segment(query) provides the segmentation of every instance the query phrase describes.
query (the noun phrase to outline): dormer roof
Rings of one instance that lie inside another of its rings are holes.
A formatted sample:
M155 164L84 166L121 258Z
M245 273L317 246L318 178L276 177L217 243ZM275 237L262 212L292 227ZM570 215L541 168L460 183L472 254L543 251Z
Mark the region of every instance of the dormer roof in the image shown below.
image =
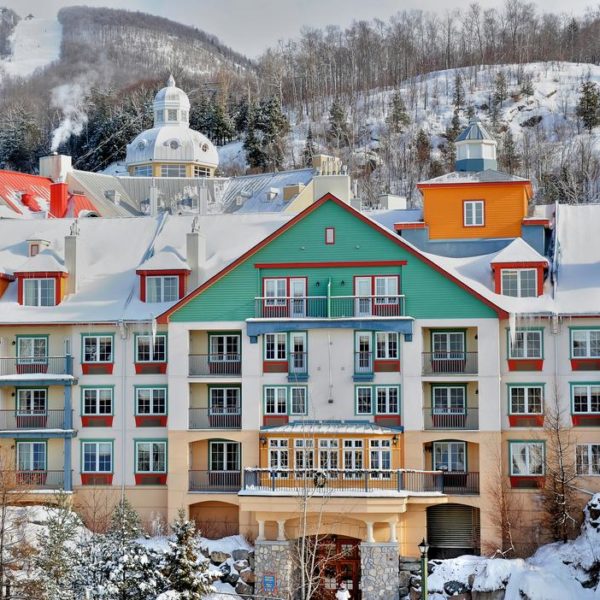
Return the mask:
M23 263L15 272L16 274L33 273L53 273L62 272L67 273L63 260L51 249L48 248L43 250Z
M137 272L156 271L180 271L184 270L189 271L191 270L188 264L174 248L170 247L165 247L155 253L138 267Z
M458 142L470 140L489 140L494 141L494 139L487 131L483 126L480 121L472 120L468 125L459 135L455 141Z
M543 263L548 264L548 260L544 256L539 253L521 238L516 238L495 256L491 263L492 265L497 264L517 264L521 263L530 264L536 264Z

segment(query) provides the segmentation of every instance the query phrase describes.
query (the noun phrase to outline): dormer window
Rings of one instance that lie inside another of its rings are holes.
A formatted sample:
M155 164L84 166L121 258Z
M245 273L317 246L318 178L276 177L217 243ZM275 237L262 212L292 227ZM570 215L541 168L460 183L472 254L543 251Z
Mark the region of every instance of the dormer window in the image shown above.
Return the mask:
M463 221L465 227L479 227L484 226L485 222L484 207L484 201L481 200L464 201L464 210Z
M537 280L538 274L536 268L528 269L501 269L501 291L502 295L516 297L537 297L538 293L538 284Z
M179 300L179 276L148 276L146 279L146 302L169 302Z
M22 304L26 306L52 306L56 305L56 280L53 278L34 278L23 280L23 300Z

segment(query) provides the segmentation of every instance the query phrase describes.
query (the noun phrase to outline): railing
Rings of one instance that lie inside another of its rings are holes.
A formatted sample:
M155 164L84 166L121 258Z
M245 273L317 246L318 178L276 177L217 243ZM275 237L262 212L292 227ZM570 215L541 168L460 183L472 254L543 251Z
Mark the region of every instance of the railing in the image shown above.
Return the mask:
M72 374L72 356L56 356L54 357L48 357L26 358L20 357L0 358L0 376L13 375L24 375L33 374L37 375L44 374L51 374L55 375Z
M236 406L219 413L207 408L189 408L189 429L241 429L241 406Z
M443 493L450 495L474 495L479 494L479 472L444 472L442 477L443 487Z
M36 411L18 412L14 410L0 410L0 430L35 429L65 429L65 411L62 409L58 410L50 409L52 410Z
M478 352L458 352L443 352L423 353L423 375L477 374L478 370Z
M369 493L375 496L381 491L385 495L391 492L442 493L443 489L442 471L389 470L364 469L360 470L338 469L321 470L311 469L270 469L248 468L244 470L244 482L243 491L251 495L253 491L259 494L286 491L292 494L342 495L356 493Z
M355 374L369 374L373 373L373 352L355 352L355 359L354 370Z
M308 374L307 352L292 352L289 359L288 364L288 371L290 375L303 376Z
M31 470L29 471L16 471L10 474L15 477L13 481L15 489L26 491L29 489L34 490L39 490L43 489L52 490L59 490L64 489L64 470Z
M241 356L238 354L191 354L189 357L189 376L237 376L241 375Z
M289 318L294 319L331 318L396 317L404 315L404 295L393 295L389 296L328 296L284 297L255 297L255 318Z
M189 491L216 492L237 492L240 490L241 478L241 471L218 471L196 470L189 470Z
M444 412L433 410L429 408L424 408L424 430L478 430L478 408L468 408L454 411L452 410Z

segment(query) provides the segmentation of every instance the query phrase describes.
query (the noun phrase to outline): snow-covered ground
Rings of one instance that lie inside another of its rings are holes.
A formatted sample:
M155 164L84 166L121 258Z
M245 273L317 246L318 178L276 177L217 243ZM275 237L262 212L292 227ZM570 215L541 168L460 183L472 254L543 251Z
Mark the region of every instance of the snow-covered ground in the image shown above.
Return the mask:
M16 26L10 39L11 43L12 53L10 57L0 61L0 77L4 73L13 77L30 77L37 69L42 68L59 59L62 35L62 27L57 18L23 18Z

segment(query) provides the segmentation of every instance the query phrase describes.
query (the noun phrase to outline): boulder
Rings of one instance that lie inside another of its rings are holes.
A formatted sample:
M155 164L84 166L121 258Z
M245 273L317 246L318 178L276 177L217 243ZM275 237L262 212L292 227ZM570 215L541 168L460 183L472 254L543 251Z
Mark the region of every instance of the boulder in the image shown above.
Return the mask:
M233 550L231 554L232 558L236 561L243 560L248 560L249 552L248 550L244 549L235 549L237 550Z
M254 584L256 580L256 577L254 571L249 568L245 569L240 572L240 578L246 583L250 584Z
M235 571L231 571L223 580L224 582L229 584L235 587L240 578L240 575Z
M225 552L217 551L212 551L209 558L214 565L218 566L225 562L231 555Z
M410 572L408 571L400 571L399 574L399 586L408 588L410 583L410 580L412 576Z
M231 574L231 567L226 563L223 564L219 566L219 570L221 574L220 578L222 582L226 582L227 577Z
M254 551L250 551L248 554L248 555L247 559L251 568L254 569L255 567L255 553Z
M237 560L234 562L234 566L237 571L241 571L249 567L249 564L247 560Z
M238 581L238 582L235 587L235 592L240 595L244 596L252 595L254 591L254 590L253 586L247 584L242 581Z

